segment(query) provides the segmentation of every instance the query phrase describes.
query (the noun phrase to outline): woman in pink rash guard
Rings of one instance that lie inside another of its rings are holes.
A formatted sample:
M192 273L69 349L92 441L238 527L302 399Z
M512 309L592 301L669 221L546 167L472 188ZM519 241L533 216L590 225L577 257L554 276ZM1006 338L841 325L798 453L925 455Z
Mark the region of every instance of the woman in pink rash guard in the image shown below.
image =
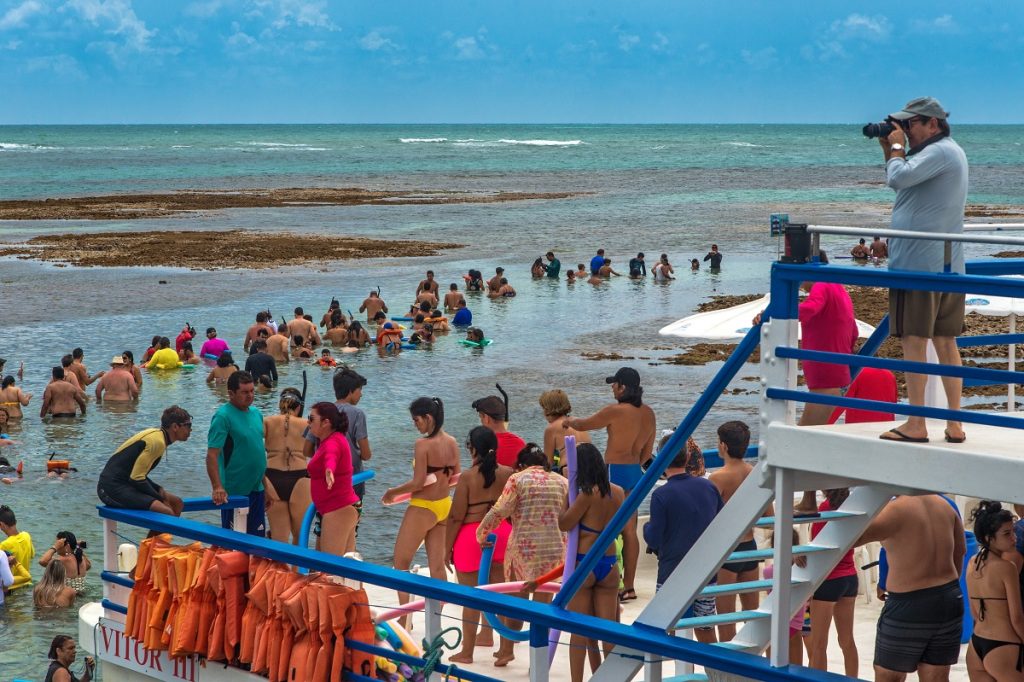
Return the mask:
M358 519L358 512L355 506L359 499L352 486L353 468L350 448L346 436L348 425L347 417L331 402L319 402L312 407L309 419L309 427L312 434L320 439L320 445L306 467L310 476L311 496L316 510L322 517L320 543L319 550L343 556L347 548L354 546L354 534Z

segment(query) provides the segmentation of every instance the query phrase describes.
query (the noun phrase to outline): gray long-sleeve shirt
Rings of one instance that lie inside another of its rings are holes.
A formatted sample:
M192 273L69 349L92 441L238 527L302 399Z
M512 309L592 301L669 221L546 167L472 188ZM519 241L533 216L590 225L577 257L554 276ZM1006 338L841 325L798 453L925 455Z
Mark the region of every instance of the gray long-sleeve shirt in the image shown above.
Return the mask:
M948 136L930 144L920 151L906 158L893 157L886 164L887 185L897 191L891 222L892 229L955 234L962 234L968 182L968 166L966 156L961 147ZM892 238L889 244L889 268L895 270L942 272L944 268L944 241L916 240ZM951 254L951 272L964 274L964 261L962 244L953 242Z

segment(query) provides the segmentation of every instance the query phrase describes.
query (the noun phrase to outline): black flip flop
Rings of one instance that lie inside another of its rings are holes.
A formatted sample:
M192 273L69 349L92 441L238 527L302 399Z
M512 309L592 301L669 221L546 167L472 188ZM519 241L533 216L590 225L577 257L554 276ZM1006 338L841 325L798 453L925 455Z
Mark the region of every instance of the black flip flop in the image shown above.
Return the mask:
M879 436L880 439L889 441L898 442L921 443L926 443L930 442L927 437L923 438L909 437L898 429L894 428L885 433L895 434L897 438L888 438L883 434Z
M619 603L636 600L637 596L634 589L623 589L619 594Z
M966 435L959 438L952 437L947 429L944 431L945 441L949 443L958 444L966 442Z

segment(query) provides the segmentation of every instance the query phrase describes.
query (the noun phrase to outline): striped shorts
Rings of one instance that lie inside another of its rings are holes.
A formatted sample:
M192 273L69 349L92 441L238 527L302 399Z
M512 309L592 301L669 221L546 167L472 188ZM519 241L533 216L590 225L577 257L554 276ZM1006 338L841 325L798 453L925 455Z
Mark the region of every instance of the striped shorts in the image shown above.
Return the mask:
M919 663L940 666L952 665L958 661L964 609L963 599L959 581L954 580L946 584L905 593L889 593L877 624L874 664L889 670L908 673L916 671Z

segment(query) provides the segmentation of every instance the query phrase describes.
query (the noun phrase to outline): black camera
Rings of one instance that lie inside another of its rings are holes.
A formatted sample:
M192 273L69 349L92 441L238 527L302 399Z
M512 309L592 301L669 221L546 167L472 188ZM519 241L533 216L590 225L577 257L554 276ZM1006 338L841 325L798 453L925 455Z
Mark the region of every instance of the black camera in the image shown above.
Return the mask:
M863 127L862 132L865 137L870 138L888 137L896 128L894 124L888 120L877 123L869 123Z

